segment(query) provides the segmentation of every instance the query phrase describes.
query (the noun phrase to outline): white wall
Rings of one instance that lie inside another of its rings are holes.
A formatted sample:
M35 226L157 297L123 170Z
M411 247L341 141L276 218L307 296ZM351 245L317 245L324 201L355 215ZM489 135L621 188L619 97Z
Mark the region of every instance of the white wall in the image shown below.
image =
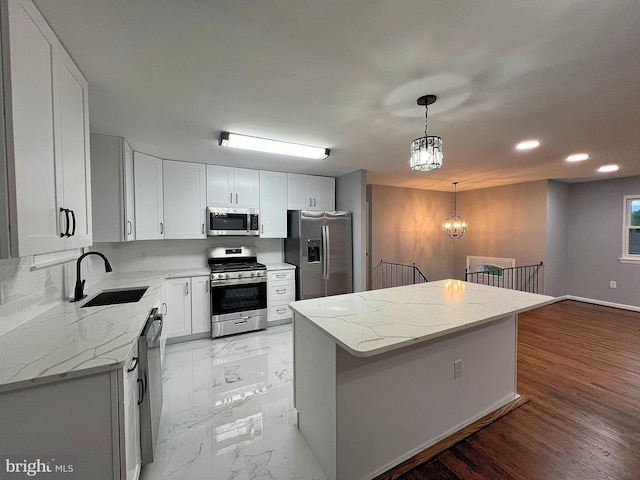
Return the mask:
M357 292L366 290L366 174L365 170L358 170L349 174L336 178L336 209L340 211L352 211L353 241L353 275L354 291Z
M93 249L103 252L109 259L115 271L141 271L207 267L207 248L218 246L228 247L253 246L257 248L258 261L262 263L277 263L283 261L283 241L279 239L262 239L255 237L212 237L212 238L193 240L167 240L139 241L124 243L97 243Z

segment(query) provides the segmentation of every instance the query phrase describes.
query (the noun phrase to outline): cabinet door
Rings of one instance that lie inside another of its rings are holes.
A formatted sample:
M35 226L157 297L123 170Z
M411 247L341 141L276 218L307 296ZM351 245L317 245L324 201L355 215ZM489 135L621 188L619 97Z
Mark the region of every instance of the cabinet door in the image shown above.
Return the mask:
M66 238L66 250L92 245L91 184L89 142L88 87L87 81L66 52L59 46L55 53L59 57L56 65L58 86L56 98L58 98L58 121L54 122L57 127L61 156L56 161L62 161L63 187L63 207L70 210L72 226L70 230L71 236Z
M167 338L174 338L191 334L191 287L189 278L175 278L166 280L165 285L166 302L167 308L164 317L164 326L167 330Z
M330 211L335 211L335 178L327 177L314 177L313 182L314 187L313 204L313 210Z
M279 172L260 171L260 220L261 224L260 233L260 237L265 238L287 238L287 174Z
M123 182L124 186L123 190L124 196L123 200L124 204L125 219L124 226L124 237L125 241L131 241L136 240L135 231L135 215L134 192L134 177L133 156L133 152L129 144L123 139Z
M211 332L210 298L210 276L191 277L192 294L191 327L193 334L207 332Z
M288 192L287 191L288 201L288 210L309 210L313 208L313 196L312 192L313 188L313 176L294 174L287 174Z
M187 239L206 238L205 229L206 195L206 178L205 165L193 163L163 160L164 223L165 228L164 239Z
M163 212L163 190L162 159L138 152L134 152L134 181L135 203L135 231L137 240L143 240L162 239L164 235Z
M213 165L206 165L207 184L206 197L207 206L216 207L230 207L235 206L235 199L233 195L233 168Z
M126 480L133 480L138 478L141 465L140 434L140 425L138 399L139 392L137 360L132 359L124 369L123 375L124 381L124 403L123 407L124 413L124 449Z
M15 208L12 218L14 243L17 239L17 251L11 251L14 256L23 256L65 249L65 239L58 234L64 233L66 226L64 216L59 215L62 198L62 166L56 160L54 133L54 55L58 42L54 34L32 3L25 2L8 2L9 30L8 28L10 69L5 86L6 98L11 104L11 115L7 115L7 144L9 171L14 173L8 179L15 193ZM3 20L3 31L7 24Z
M260 204L259 199L260 192L259 188L260 182L259 171L256 170L242 169L235 168L233 173L234 177L234 192L233 199L235 203L234 205L239 208L259 208Z

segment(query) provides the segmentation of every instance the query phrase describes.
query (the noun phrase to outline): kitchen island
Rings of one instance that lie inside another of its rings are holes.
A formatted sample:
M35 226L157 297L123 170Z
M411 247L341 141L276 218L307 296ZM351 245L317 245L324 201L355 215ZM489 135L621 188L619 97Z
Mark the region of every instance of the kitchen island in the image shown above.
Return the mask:
M329 479L371 479L457 432L481 418L518 400L516 368L517 360L517 314L556 301L552 297L451 280L292 302L290 306L294 312L294 400L298 415L298 427L314 452Z

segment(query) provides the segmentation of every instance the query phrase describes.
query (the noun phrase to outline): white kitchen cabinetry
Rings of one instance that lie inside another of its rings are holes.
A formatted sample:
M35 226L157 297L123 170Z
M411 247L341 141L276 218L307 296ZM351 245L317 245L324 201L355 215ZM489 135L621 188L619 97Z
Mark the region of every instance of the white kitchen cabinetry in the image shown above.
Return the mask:
M302 210L335 211L335 178L296 174L287 174L288 194L288 210Z
M137 478L141 469L138 394L137 350L135 346L126 365L121 369L0 393L0 412L11 412L11 415L0 415L0 452L18 452L22 455L42 457L50 452L71 458L74 478L102 480L129 480ZM135 366L135 370L127 371Z
M179 340L188 340L194 338L204 338L210 335L211 328L210 307L210 276L205 276L172 278L166 280L165 285L166 311L164 318L164 324L169 342Z
M162 172L163 160L140 152L134 152L134 184L135 206L135 230L136 240L151 240L164 238L163 185L163 177Z
M260 171L260 238L287 238L287 174L279 172Z
M206 172L204 164L164 160L162 168L163 172L164 218L164 239L185 239L206 238L205 228L206 218Z
M255 208L259 208L259 204L260 192L259 188L260 182L259 170L242 169L230 167L211 165L207 165L207 206L214 207Z
M98 221L93 223L93 238L95 242L119 242L135 240L134 181L133 152L125 138L114 136L91 134L92 184L92 198L93 210Z
M3 57L7 184L8 188L11 255L22 256L87 246L92 243L88 99L88 83L31 0L10 0L2 5Z
M285 323L291 323L293 315L288 305L289 303L295 301L295 269L289 269L285 270L267 270L267 321L269 326Z

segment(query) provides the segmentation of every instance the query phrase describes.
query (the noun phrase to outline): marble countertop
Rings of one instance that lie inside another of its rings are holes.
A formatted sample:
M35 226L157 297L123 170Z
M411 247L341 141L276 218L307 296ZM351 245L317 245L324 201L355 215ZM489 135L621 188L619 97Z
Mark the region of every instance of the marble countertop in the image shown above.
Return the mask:
M554 297L452 280L443 280L434 282L298 301L288 304L291 308L325 333L343 348L354 356L367 357L390 351L480 325L514 313L518 313L556 302Z
M88 297L77 303L63 302L12 330L0 336L0 392L122 368L128 360L150 310L159 305L165 278L204 275L210 274L210 269L204 268L168 271L130 272L116 272L108 274L102 281L85 289ZM102 290L138 287L149 286L144 295L138 302L85 308L80 307Z
M286 263L266 263L265 266L266 266L268 271L286 270L295 269L295 265L290 264Z

